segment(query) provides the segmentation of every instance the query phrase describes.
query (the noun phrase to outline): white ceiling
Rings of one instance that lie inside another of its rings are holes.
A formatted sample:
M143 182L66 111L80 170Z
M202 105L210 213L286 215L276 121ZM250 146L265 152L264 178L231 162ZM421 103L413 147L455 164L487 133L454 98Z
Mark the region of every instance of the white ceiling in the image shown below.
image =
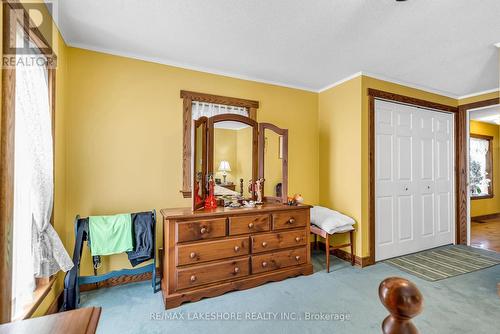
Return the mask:
M492 106L478 109L470 111L469 116L471 120L474 120L493 124L498 125L500 125L500 105L494 105L496 106Z
M55 0L55 18L65 40L69 45L215 73L317 91L354 74L361 72L451 96L456 97L499 88L499 62L498 51L494 44L500 41L500 0L410 0L403 2L392 0L252 0L168 0Z

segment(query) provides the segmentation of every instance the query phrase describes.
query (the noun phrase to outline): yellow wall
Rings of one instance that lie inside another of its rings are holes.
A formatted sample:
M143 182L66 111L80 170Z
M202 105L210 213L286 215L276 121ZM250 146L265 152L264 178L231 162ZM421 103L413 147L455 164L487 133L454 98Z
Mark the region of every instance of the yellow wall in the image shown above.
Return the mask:
M361 171L362 173L361 158L361 89L362 81L361 76L353 79L319 94L319 133L320 163L319 174L320 182L319 186L320 204L341 212L352 217L356 220L355 245L355 251L358 256L363 252L361 235L363 228L361 198L362 194ZM334 242L342 242L341 238L334 238Z
M499 152L499 132L500 126L482 122L470 121L470 133L491 136L493 137L493 183L494 197L489 199L481 199L471 200L470 205L470 213L471 217L485 215L500 212L500 196L497 195L500 188L500 169L499 162L500 164Z
M307 202L315 204L318 200L318 137L317 94L309 92L204 73L69 47L68 111L66 122L67 132L67 205L66 224L70 226L76 214L84 216L90 215L184 206L189 206L191 201L182 198L180 192L182 181L182 100L178 97L181 89L257 100L261 103L257 115L258 121L270 122L280 127L289 129L289 193L301 192ZM112 256L110 261L105 263L101 272L127 264L126 256ZM90 272L89 262L82 264L83 272ZM73 240L72 229L67 228L67 237Z

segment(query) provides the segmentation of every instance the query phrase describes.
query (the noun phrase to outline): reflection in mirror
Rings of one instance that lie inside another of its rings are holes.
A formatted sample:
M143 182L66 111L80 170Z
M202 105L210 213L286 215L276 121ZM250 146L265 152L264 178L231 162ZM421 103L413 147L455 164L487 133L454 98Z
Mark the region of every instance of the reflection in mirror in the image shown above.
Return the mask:
M283 185L282 165L283 153L283 137L272 130L266 129L264 131L264 174L265 178L264 189L264 195L272 197L282 197Z
M193 132L192 130L193 141L192 145L193 149L193 173L192 196L193 202L192 206L193 210L203 207L206 193L206 187L205 183L206 173L206 161L205 161L207 145L206 138L207 117L203 117L193 122Z
M251 197L248 187L252 177L252 172L253 128L245 123L234 121L222 121L214 124L213 167L215 182L215 195L224 197L229 200L239 197L247 198Z
M203 159L202 152L203 152L202 148L203 144L202 139L204 134L203 131L203 127L199 126L201 127L196 128L196 139L195 147L196 145L195 154L195 164L194 169L196 177L196 181L195 188L197 188L196 194L201 198L202 196L202 190L203 186L202 179L203 181L202 174L202 167Z
M259 137L258 142L259 154L259 178L264 178L264 202L277 202L286 203L288 192L288 130L276 126L270 123L259 123Z

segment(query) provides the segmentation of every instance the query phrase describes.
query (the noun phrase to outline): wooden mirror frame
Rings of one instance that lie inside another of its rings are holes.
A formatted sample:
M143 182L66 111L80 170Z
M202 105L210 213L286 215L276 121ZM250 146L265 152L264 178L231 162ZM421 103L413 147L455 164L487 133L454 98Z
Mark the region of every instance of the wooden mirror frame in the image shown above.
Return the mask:
M194 101L241 107L247 108L248 112L248 117L256 121L257 113L259 106L259 102L257 101L232 97L182 90L180 92L180 96L183 100L183 165L182 188L180 191L185 199L191 197L191 178L192 174L191 165L191 159L192 151L191 144L192 108L192 102Z
M206 195L207 191L206 187L207 165L207 130L208 118L203 116L198 119L193 121L191 141L191 145L193 152L191 159L191 167L193 172L191 189L193 189L192 194L192 210L194 211L203 208ZM197 137L197 129L201 126L203 135L202 140L202 144L201 146L202 150L201 155L202 159L201 166L201 180L200 184L201 190L201 203L196 203L196 196L194 191L197 180L196 165L197 147L196 143L198 138Z
M254 120L248 117L243 116L235 114L221 114L208 118L208 149L207 160L208 170L207 175L213 175L214 173L213 167L214 157L214 124L219 122L226 121L232 121L244 123L252 127L253 132L252 137L252 182L256 181L258 174L258 123ZM255 201L256 196L254 192L250 198Z
M265 180L265 175L264 171L265 163L265 131L266 129L274 132L282 137L282 142L283 148L282 155L282 194L281 198L274 196L265 196L264 192L263 197L264 202L276 202L287 203L288 197L288 129L283 129L278 127L273 124L269 123L259 123L259 179L262 178ZM265 181L264 182L262 189L264 189Z

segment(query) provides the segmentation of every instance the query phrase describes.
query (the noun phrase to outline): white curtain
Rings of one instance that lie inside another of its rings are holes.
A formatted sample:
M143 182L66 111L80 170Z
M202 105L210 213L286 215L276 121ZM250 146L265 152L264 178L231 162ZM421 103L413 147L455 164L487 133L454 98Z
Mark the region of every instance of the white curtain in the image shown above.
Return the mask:
M192 103L192 119L196 120L202 116L209 117L207 118L221 114L236 114L248 117L248 112L247 108L209 103L194 101Z
M53 152L52 121L49 100L48 77L47 69L43 66L23 66L19 61L16 67L15 110L14 206L13 239L13 306L14 316L31 298L35 286L34 277L47 277L54 274L60 270L66 271L72 268L73 264L56 232L50 223L52 211L54 182L53 177Z

